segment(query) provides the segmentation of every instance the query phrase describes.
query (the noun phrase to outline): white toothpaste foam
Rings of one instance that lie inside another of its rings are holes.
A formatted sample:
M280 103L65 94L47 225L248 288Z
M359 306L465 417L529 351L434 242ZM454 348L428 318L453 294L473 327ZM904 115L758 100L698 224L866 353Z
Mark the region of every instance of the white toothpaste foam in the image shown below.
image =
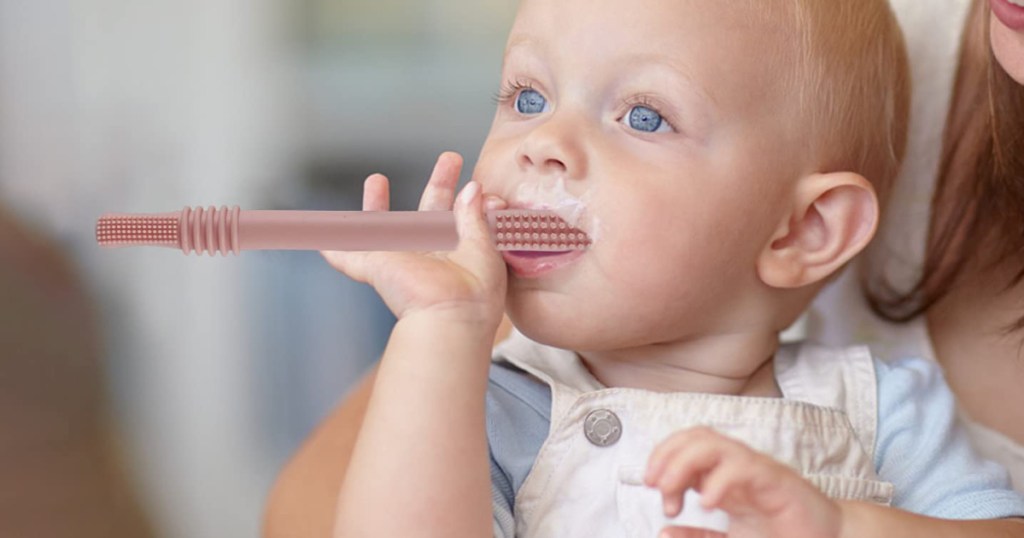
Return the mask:
M587 207L590 197L590 191L586 191L581 197L576 197L566 190L564 177L560 176L552 180L544 179L538 182L524 182L519 185L515 194L515 202L520 204L529 205L542 209L551 210L570 225L587 233L592 243L597 241L599 234L599 223L596 216L588 214Z

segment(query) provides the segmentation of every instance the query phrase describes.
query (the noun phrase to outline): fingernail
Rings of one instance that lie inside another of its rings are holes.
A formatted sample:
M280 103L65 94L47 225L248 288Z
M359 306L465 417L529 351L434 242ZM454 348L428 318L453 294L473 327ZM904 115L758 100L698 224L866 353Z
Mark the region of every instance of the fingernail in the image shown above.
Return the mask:
M480 192L480 184L475 181L470 181L459 195L460 202L464 205L468 205L472 203Z

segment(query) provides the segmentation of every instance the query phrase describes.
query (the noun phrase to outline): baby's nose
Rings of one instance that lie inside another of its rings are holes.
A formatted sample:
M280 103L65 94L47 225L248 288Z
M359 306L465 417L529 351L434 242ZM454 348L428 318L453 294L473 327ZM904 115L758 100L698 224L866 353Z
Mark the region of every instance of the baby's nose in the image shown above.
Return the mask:
M564 174L567 170L567 166L563 160L559 158L551 156L544 156L536 155L532 156L528 153L523 152L520 157L524 166L531 167L540 167L543 171Z
M586 143L581 135L579 122L568 115L555 113L523 138L517 151L516 159L520 169L533 175L554 176L564 177L568 179L579 179L587 175L586 151L583 147Z

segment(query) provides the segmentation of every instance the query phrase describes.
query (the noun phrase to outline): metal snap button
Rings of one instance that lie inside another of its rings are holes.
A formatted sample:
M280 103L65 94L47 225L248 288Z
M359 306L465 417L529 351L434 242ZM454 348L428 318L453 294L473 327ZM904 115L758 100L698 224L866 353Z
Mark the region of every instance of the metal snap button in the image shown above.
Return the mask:
M585 417L584 424L584 432L586 437L594 446L605 447L613 445L620 439L622 431L622 427L620 419L611 411L605 409L593 410Z

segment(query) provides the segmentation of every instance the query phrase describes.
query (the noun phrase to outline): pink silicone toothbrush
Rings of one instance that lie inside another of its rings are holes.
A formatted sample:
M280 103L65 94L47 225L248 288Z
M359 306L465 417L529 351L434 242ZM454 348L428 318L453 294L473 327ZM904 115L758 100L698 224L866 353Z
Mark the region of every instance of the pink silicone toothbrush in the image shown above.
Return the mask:
M452 211L320 211L240 210L238 206L216 208L211 206L206 209L185 207L182 211L156 214L105 214L98 219L96 229L97 242L104 247L143 246L160 246L181 249L184 253L237 254L243 250L340 250L345 251L388 250L439 251L456 249L458 239ZM511 209L487 212L487 217L497 249L515 251L565 251L586 249L591 243L586 233L569 225L552 211Z

